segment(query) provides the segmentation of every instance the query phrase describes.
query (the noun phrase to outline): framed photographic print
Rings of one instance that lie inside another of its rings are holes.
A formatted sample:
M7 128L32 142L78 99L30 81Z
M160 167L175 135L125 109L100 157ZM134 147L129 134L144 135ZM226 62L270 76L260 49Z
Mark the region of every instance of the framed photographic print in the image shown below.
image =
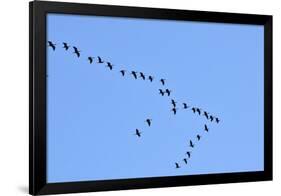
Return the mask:
M132 7L33 1L30 5L30 194L51 194L163 187L272 180L272 16L258 15Z

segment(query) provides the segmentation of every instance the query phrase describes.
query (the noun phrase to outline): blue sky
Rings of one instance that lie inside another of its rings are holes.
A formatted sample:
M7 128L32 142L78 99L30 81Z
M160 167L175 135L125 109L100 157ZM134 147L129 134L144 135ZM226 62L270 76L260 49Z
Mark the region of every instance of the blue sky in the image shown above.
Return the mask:
M263 26L197 22L157 20L56 14L47 14L47 39L57 44L54 52L48 46L47 53L47 175L48 182L65 182L113 179L168 176L253 171L263 170L263 58ZM206 120L203 116L195 115L190 110L182 110L182 102L201 108L220 118L221 122L217 124ZM152 83L139 79L135 80L128 72L123 78L119 72L122 69L140 71L147 75L152 75L156 78ZM87 56L99 56L115 65L112 72L103 64L89 64ZM162 87L159 78L166 78L166 87L173 90L171 97L158 95L158 89ZM81 50L81 57L77 59L71 47L67 52L62 47L62 41ZM176 116L172 114L170 101L172 97L177 101L179 110ZM182 160L186 151L193 151L186 166ZM143 133L140 139L134 135L136 127ZM151 128L144 121L148 118L153 119ZM188 143L191 138L196 146L192 150ZM204 124L208 125L210 132L204 132ZM196 141L196 134L202 135L201 141ZM175 169L175 162L179 163L181 168Z

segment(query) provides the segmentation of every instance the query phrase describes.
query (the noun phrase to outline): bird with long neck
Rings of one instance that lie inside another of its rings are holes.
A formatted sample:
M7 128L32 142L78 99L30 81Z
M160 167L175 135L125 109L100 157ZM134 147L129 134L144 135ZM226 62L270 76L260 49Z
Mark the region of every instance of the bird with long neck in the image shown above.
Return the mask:
M204 130L207 132L209 132L209 129L205 123L204 128Z
M135 135L139 137L141 137L141 133L138 128L137 130L136 128L135 133Z
M187 163L187 159L185 157L183 160L186 165Z
M215 119L217 124L218 123L220 122L219 118L216 117Z
M203 114L208 120L209 118L208 112L204 111Z
M194 113L196 112L196 108L194 107L192 107L193 114Z
M74 52L74 54L76 54L78 58L79 58L81 54L80 55L81 50L80 52L77 47L73 46Z
M152 120L153 119L146 119L146 124L147 122L148 126L151 126Z
M149 76L148 78L150 82L152 82L154 78L153 76Z
M160 79L161 84L164 86L165 84L165 79L161 78L163 79Z
M92 64L93 62L94 57L89 56L88 59L89 63Z
M145 80L145 76L143 72L140 72L140 77L144 80Z
M137 72L136 71L132 71L131 73L136 80L137 78Z
M97 63L100 63L98 64L104 63L104 62L100 56L98 56L97 59L98 60Z
M171 102L174 108L176 107L176 101L173 99L171 99Z
M63 42L63 48L67 51L68 50L70 46L65 42Z
M166 92L169 97L170 95L172 91L173 90L167 89L164 91Z
M114 65L109 62L108 61L106 66L111 70L112 70Z
M186 153L188 156L189 159L191 157L191 153L192 152L188 151Z
M162 89L161 89L159 89L159 95L160 93L163 97L165 93Z
M175 107L170 110L172 111L174 115L176 115L178 108L175 108Z
M183 109L188 109L190 107L186 104L188 103L183 103Z
M54 42L48 41L48 46L52 48L53 50L54 52L56 48L56 44L52 43Z
M123 75L121 76L125 76L125 74L126 70L120 70L120 73Z
M191 139L189 142L189 146L192 148L194 148L194 145Z

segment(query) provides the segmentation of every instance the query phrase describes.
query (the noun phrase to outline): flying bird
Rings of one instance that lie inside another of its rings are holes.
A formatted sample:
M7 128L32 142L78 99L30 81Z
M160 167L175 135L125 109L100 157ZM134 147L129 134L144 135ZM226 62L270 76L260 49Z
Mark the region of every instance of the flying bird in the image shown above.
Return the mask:
M88 57L89 63L92 64L93 62L94 57Z
M138 135L136 136L141 137L141 133L137 128L136 131L135 135Z
M177 163L175 163L177 169L180 168L179 164Z
M192 152L188 151L186 153L188 156L189 159L191 157L191 153Z
M96 63L104 63L104 62L101 58L100 56L96 57L98 58L98 62Z
M151 81L149 82L152 82L154 78L151 76L150 76L147 78Z
M220 122L219 118L216 117L215 119L218 124Z
M145 76L141 71L140 73L140 77L144 80L145 80Z
M201 114L201 109L200 108L196 108L196 112L197 111L200 116Z
M54 52L56 48L55 44L56 45L57 44L52 43L54 42L48 41L48 46L52 48Z
M186 109L190 107L185 103L183 103L183 109Z
M121 76L125 76L125 74L126 70L122 70L119 72L123 75Z
M193 144L192 140L190 140L189 145L191 148L194 148L194 144Z
M165 79L160 79L160 82L163 84L161 85L165 85Z
M196 108L194 107L192 107L193 114L194 113L196 112Z
M135 77L133 78L137 79L137 72L136 71L132 71L131 74Z
M165 92L166 92L169 97L172 91L168 89L166 89Z
M210 116L210 120L211 122L215 119L214 118L211 114Z
M183 160L185 163L186 165L187 163L187 159L185 157Z
M176 115L177 109L178 108L172 108L171 111L173 111L174 115Z
M160 93L163 97L165 92L161 89L159 89L159 95Z
M176 101L173 99L171 99L171 102L174 108L176 107Z
M205 123L204 128L204 129L207 133L209 130L209 129Z
M197 136L196 135L198 142L201 138L201 137L198 133Z
M109 62L108 61L106 66L111 70L112 70L114 65Z
M151 127L152 120L153 119L146 119L146 121L149 127L150 125Z
M74 50L75 55L76 54L79 59L80 56L80 52L82 51L79 51L77 47L74 46L73 48Z
M63 48L67 51L68 50L70 46L65 42L63 42Z
M204 111L203 114L208 120L209 118L208 112Z

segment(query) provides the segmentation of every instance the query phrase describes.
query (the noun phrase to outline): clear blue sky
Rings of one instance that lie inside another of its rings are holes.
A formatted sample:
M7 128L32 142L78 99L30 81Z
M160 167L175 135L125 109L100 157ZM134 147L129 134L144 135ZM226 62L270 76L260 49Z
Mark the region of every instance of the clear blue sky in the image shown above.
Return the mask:
M47 182L63 182L131 178L203 174L254 171L263 170L263 72L263 26L197 22L140 19L69 15L47 14L47 39L57 44L54 52L48 46L47 53L48 88L47 93ZM180 104L179 109L177 116L172 114L170 100L167 96L161 97L158 93L158 88L162 86L158 80L163 77L167 79L167 87L173 90L171 95L178 103L185 102L193 106L197 106L222 119L219 124L209 122L202 116L195 115L189 110L185 112ZM121 76L119 69L134 70L155 76L155 81L151 82L133 79L132 75ZM105 65L88 63L87 57L98 55L115 65L113 71L109 71ZM62 47L62 41L81 50L81 57L77 59L71 47L67 52ZM186 166L182 161L187 150L192 150L192 155ZM144 122L146 118L153 118L152 126L148 127ZM138 138L134 135L136 127L142 131L142 137ZM190 149L188 143L191 138L195 143L195 149ZM209 133L203 132L204 124L208 125L210 129ZM202 139L197 143L196 134L202 135ZM175 161L180 164L181 169L175 169Z

